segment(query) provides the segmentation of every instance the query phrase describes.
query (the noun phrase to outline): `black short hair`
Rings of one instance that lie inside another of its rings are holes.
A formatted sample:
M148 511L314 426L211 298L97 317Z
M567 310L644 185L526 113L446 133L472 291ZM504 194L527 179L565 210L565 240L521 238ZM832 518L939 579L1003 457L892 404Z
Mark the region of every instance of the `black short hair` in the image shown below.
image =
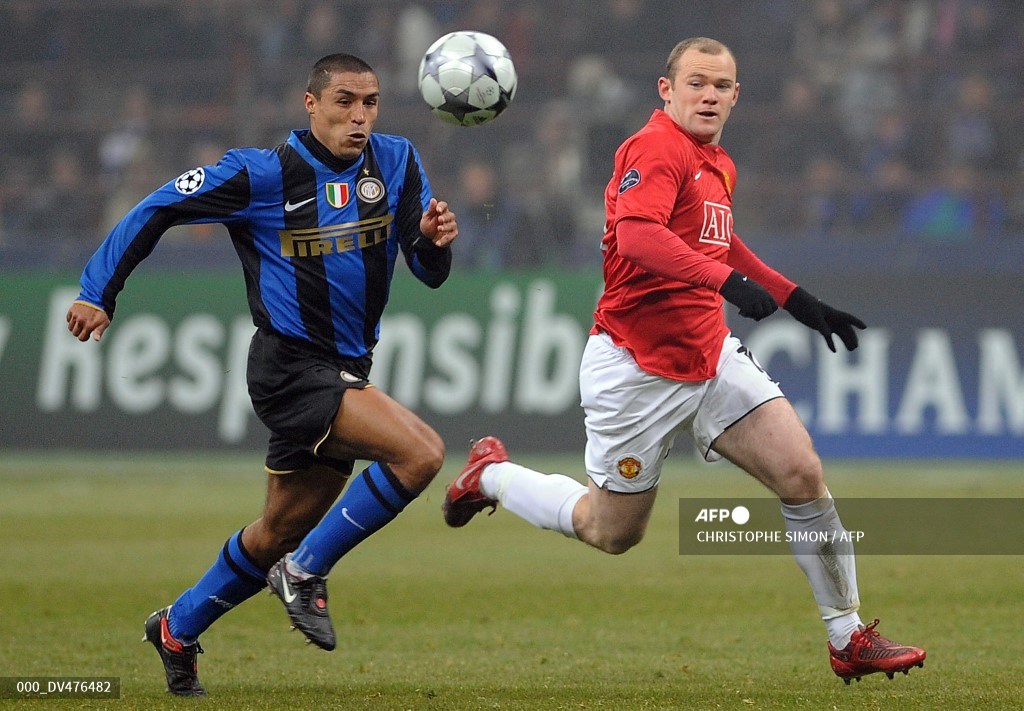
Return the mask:
M353 55L342 53L336 53L322 57L316 62L310 73L306 91L319 98L322 91L328 84L332 75L336 73L347 72L376 74L372 67L363 60Z

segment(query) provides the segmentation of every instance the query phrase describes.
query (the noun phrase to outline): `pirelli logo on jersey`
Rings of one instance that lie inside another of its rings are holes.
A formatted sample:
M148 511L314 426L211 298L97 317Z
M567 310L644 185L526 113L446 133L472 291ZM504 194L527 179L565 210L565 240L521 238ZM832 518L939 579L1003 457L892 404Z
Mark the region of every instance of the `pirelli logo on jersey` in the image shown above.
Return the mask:
M704 207L703 222L699 238L699 242L728 247L731 243L731 239L733 227L733 218L730 206L712 202L704 201Z
M389 237L390 226L394 219L393 213L382 216L364 219L359 221L319 227L278 231L281 243L281 256L286 257L313 257L347 252L372 246L385 241Z

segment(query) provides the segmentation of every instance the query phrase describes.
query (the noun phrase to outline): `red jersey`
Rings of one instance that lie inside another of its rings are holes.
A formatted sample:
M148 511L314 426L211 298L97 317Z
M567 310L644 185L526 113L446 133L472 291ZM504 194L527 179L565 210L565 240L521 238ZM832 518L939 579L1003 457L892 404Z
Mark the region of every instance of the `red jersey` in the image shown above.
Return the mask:
M780 304L796 286L758 260L734 235L731 196L737 180L735 164L721 146L701 143L676 124L663 110L656 110L646 125L622 144L616 152L613 175L605 190L606 222L602 241L604 289L596 307L594 332L605 331L616 344L627 349L646 372L681 381L703 381L715 376L722 344L729 331L725 323L722 298L717 290L735 267L763 285ZM664 226L711 265L702 284L658 276L619 255L615 228L624 217L641 218ZM730 259L730 249L734 247L736 263Z

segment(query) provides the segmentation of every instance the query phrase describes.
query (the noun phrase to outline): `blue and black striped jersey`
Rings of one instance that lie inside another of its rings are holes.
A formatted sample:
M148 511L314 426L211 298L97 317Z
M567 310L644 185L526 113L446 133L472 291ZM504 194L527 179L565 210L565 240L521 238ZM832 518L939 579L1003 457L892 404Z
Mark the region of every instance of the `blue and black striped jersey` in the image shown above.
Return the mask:
M431 189L414 146L404 137L373 133L358 160L336 173L306 146L308 130L295 131L277 149L233 148L216 165L192 169L148 195L117 224L85 267L79 299L103 308L112 317L116 298L132 270L149 255L164 232L174 225L217 222L225 224L243 266L249 306L255 325L311 344L347 359L367 357L376 343L399 249L415 276L434 289L447 279L451 261L450 249L437 249L419 230L420 217L429 205Z

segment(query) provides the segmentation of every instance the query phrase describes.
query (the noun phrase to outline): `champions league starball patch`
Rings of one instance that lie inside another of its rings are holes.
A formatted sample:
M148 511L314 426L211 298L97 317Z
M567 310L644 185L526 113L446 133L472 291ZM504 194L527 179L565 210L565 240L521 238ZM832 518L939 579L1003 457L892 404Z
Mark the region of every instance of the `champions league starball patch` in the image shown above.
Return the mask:
M621 194L640 183L641 175L637 169L631 169L624 174L624 175L618 189L618 193Z
M177 191L184 195L189 195L195 193L203 184L205 180L205 171L201 166L187 171L174 180L174 185Z

